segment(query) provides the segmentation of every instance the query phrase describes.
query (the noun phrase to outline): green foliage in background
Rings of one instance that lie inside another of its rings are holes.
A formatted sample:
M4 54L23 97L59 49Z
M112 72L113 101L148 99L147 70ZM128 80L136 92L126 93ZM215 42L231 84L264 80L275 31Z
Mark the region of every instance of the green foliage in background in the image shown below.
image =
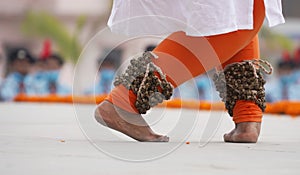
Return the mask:
M79 42L78 37L82 29L86 22L86 17L82 16L78 17L77 21L76 28L73 34L69 32L66 26L54 16L45 12L31 12L33 11L27 13L23 22L22 27L22 31L29 36L32 36L44 38L49 38L53 41L59 52L66 60L70 60L71 62L76 63L79 56L81 52L82 48L81 44Z
M292 40L288 38L288 37L270 30L270 28L266 27L263 26L261 30L260 31L260 37L264 39L265 39L266 43L268 47L268 48L276 50L276 49L292 51L294 47L293 44Z

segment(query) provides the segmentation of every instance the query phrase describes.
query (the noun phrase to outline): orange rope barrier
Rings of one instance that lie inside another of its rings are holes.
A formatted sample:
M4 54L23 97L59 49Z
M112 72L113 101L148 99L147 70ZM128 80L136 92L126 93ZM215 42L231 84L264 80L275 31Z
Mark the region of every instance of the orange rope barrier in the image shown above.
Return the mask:
M69 103L92 104L99 104L105 99L107 95L87 96L71 96L73 95L63 96L52 95L46 96L28 96L23 94L19 94L13 101L20 102L30 102L53 103ZM224 103L220 102L214 102L191 100L172 99L164 102L158 105L158 107L177 108L195 109L200 110L225 110ZM273 103L268 103L266 108L265 113L276 114L285 114L293 116L300 116L300 101L282 101Z

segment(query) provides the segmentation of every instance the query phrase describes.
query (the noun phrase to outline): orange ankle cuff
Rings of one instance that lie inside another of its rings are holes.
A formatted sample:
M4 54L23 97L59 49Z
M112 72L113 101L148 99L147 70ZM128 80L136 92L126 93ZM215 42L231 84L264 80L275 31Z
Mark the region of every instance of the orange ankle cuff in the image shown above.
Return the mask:
M106 100L110 101L111 103L124 110L128 112L134 113L138 113L138 112L135 106L136 96L131 90L126 89L123 85L118 85L120 86L115 87L107 97Z
M262 120L262 111L255 103L251 101L250 101L241 100L237 101L233 110L233 120L237 125L237 123L248 122L261 122Z

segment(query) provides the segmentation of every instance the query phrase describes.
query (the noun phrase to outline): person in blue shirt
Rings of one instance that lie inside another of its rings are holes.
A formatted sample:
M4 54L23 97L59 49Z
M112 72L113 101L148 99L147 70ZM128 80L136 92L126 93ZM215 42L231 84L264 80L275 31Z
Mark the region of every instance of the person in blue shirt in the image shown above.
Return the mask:
M28 74L27 75L24 80L24 84L26 88L26 94L30 96L45 95L46 95L49 93L48 82L47 78L44 76L45 66L45 61L41 59L37 59L35 63L32 65L30 73Z
M208 76L209 75L204 74L199 76L195 79L198 91L199 100L213 100L213 96L212 89L214 88L211 81L210 80Z
M116 49L107 54L105 58L101 57L98 61L98 68L99 66L98 75L98 79L94 85L95 86L91 87L85 91L85 94L91 95L92 94L108 94L111 90L113 86L113 81L116 73L116 69L120 63L122 51L121 49Z
M284 53L281 60L278 62L277 67L277 75L274 79L274 76L265 87L266 91L265 90L266 96L266 101L270 102L274 102L284 100L290 100L294 98L292 91L295 81L296 83L296 78L294 72L295 68L295 64L294 60L289 54L285 53Z
M30 95L48 95L52 94L61 95L71 94L71 88L69 88L63 85L59 82L60 70L64 63L62 58L57 54L53 54L43 59L39 59L36 63L35 68L36 66L36 71L35 69L34 73L28 75L25 80L25 84L28 90L27 89L27 94Z
M294 53L293 64L294 64L294 68L290 76L291 76L290 80L291 82L288 91L289 96L289 100L294 101L299 101L300 99L300 95L299 91L300 87L300 47L296 49Z
M17 95L22 93L26 93L26 88L24 84L24 80L29 71L31 64L34 63L34 59L26 48L16 48L9 54L8 59L8 65L7 63L8 69L8 76L4 79L0 89L0 94L1 98L5 101L12 101L15 97Z
M71 88L62 83L59 79L61 70L63 65L64 65L64 61L62 57L58 54L51 54L50 56L45 59L47 71L45 73L48 78L49 82L49 90L50 94L54 94L61 95L71 94Z

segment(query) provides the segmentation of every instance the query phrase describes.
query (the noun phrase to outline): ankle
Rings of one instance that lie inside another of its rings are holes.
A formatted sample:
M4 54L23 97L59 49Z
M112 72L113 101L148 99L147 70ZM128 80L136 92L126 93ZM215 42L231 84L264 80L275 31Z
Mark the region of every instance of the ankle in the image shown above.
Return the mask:
M240 100L238 100L235 105L233 109L233 120L236 124L246 122L258 122L258 123L262 122L262 111L260 107L252 101Z
M261 123L257 122L244 122L236 124L236 129L240 132L246 133L260 131L261 125Z

